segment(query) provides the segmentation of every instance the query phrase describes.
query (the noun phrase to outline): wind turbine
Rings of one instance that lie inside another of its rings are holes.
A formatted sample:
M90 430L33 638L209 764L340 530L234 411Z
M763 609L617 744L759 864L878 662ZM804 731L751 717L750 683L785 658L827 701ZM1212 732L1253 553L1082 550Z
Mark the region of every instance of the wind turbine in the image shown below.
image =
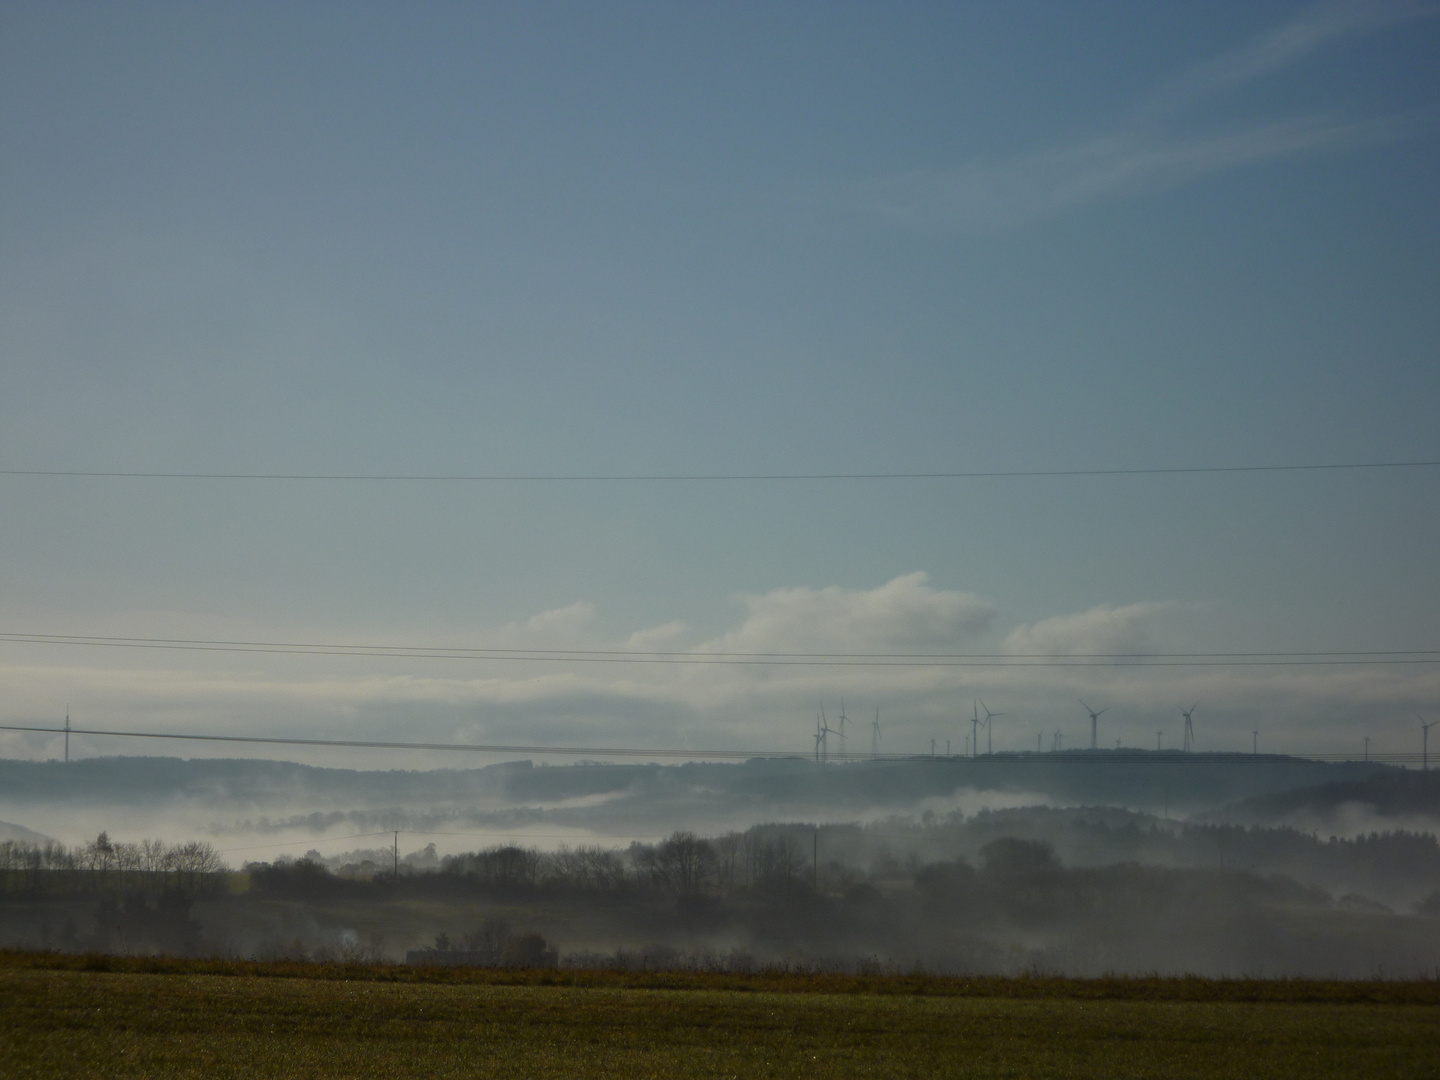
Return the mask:
M880 728L879 715L879 710L877 706L875 719L872 724L872 757L878 757L879 751Z
M846 741L845 728L849 720L845 713L844 703L844 699L842 698L841 708L838 720L839 726L838 732L840 737L840 755L843 761L846 757Z
M972 703L972 735L971 742L972 756L978 757L978 729L979 723L978 699Z
M987 729L987 755L993 754L993 732L991 722L992 718L1006 715L1007 714L996 712L991 712L982 701L978 703L980 708L985 711L984 723Z
M1193 712L1198 705L1198 701L1188 710L1181 708L1181 712L1184 719L1183 748L1185 752L1192 752L1193 748L1194 736L1192 722L1192 716Z
M1428 730L1440 721L1433 721L1426 723L1421 716L1417 715L1422 728L1422 771L1428 771Z
M1097 749L1098 717L1108 710L1104 709L1097 712L1089 706L1082 699L1078 699L1089 714L1092 726L1091 747L1092 750Z
M820 749L821 760L828 760L828 734L837 733L835 729L829 729L822 702L820 712L820 718L817 724L818 745Z

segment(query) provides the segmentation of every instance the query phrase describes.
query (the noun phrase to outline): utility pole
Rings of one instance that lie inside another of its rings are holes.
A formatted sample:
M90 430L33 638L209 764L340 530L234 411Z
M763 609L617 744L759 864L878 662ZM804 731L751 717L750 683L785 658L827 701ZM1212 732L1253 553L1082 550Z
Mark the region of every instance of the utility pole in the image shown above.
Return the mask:
M1422 771L1428 771L1428 733L1430 728L1440 721L1432 721L1427 723L1423 720L1423 716L1419 718L1422 729Z
M67 764L69 760L69 753L70 731L71 725L69 712L67 703L66 710L64 748L64 759Z
M812 873L813 887L814 891L818 893L818 840L819 828L817 824L813 833L812 850Z

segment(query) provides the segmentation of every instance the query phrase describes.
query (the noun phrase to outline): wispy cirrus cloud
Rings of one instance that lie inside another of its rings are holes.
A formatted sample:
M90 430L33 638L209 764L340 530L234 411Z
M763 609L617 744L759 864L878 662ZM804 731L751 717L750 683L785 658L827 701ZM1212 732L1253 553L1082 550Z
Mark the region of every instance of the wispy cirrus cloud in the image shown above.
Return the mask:
M1352 37L1435 16L1440 11L1434 3L1354 0L1317 5L1290 21L1254 37L1235 48L1192 66L1161 86L1137 109L1137 119L1174 113L1229 92L1303 60L1331 44Z
M917 172L887 180L871 187L875 208L887 219L914 228L936 227L959 231L987 231L1008 227L1105 197L1174 188L1205 175L1278 158L1320 153L1335 153L1403 138L1417 126L1412 118L1391 118L1351 121L1309 117L1257 124L1187 137L1121 130L1083 142L1008 160L972 162L942 173Z
M1415 116L1341 117L1321 114L1241 120L1207 128L1185 120L1187 112L1306 59L1324 47L1404 22L1435 16L1438 9L1433 4L1364 2L1325 4L1177 75L1125 113L1109 130L1090 137L1006 158L977 157L949 169L913 171L865 184L857 192L858 202L886 219L909 228L977 232L1003 229L1103 198L1170 189L1214 173L1284 158L1341 153L1407 138L1422 128L1424 120Z

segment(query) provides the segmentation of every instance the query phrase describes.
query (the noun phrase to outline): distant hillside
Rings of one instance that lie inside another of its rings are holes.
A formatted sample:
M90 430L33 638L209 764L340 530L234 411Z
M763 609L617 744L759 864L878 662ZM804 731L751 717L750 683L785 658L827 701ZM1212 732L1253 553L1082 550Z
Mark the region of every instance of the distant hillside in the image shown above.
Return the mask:
M0 821L0 843L8 841L20 842L28 844L44 844L48 842L53 842L52 838L19 825Z
M315 767L288 762L250 759L190 759L155 757L97 757L65 762L0 760L0 803L56 802L72 806L90 803L138 805L168 803L185 798L266 805L274 800L301 797L322 801L371 803L412 799L424 801L471 796L488 791L503 792L505 772L515 768L530 769L528 761L469 770L409 770L363 771Z
M822 764L802 757L760 758L740 763L534 765L523 760L474 769L355 771L259 760L96 757L67 763L0 760L0 813L39 822L35 812L81 811L91 817L113 806L188 816L201 807L244 828L444 828L447 821L501 827L540 822L616 834L685 828L708 832L771 820L851 820L881 814L1025 804L1111 805L1184 816L1301 787L1362 783L1403 771L1377 764L1318 762L1268 755L1111 752L1102 750L1041 754L998 754L974 759L935 757Z
M1440 771L1424 772L1389 770L1360 778L1253 796L1200 816L1203 820L1224 823L1259 825L1291 825L1353 832L1364 828L1368 820L1375 828L1413 827L1428 820L1440 828Z

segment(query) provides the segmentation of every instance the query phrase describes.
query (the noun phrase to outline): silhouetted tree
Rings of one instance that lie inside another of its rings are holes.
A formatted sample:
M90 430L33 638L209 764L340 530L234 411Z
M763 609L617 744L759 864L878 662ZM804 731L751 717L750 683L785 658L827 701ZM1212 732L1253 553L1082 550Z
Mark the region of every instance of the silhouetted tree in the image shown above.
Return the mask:
M713 881L717 861L714 849L709 842L690 832L677 831L647 854L648 867L658 883L679 896L690 897L704 893Z

